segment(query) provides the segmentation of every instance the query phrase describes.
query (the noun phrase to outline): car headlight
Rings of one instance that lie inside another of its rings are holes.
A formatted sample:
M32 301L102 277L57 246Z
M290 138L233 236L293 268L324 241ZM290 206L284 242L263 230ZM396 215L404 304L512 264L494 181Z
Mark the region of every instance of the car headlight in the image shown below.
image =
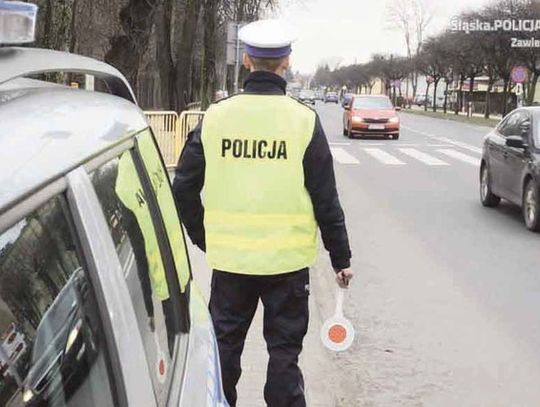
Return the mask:
M65 352L68 352L71 348L77 339L79 335L82 325L82 320L78 320L77 322L69 334L66 343Z
M362 122L363 120L363 118L359 116L353 116L352 118L353 122Z
M26 403L30 402L33 399L34 395L33 391L30 389L26 389L23 394L23 402Z
M395 117L390 118L388 122L391 123L399 123L399 119L397 116Z

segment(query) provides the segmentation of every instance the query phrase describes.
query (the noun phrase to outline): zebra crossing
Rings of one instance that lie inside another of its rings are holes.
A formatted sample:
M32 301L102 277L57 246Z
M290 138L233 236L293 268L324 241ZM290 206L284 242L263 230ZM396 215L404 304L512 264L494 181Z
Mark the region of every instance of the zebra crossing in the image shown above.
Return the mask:
M371 162L390 167L401 167L412 164L419 164L431 167L448 167L454 165L458 165L465 164L469 166L479 167L480 163L480 154L471 148L467 148L465 153L459 150L460 146L455 144L425 145L416 145L412 144L394 145L374 143L356 147L348 143L330 143L330 148L335 162L347 165L355 165L368 164Z

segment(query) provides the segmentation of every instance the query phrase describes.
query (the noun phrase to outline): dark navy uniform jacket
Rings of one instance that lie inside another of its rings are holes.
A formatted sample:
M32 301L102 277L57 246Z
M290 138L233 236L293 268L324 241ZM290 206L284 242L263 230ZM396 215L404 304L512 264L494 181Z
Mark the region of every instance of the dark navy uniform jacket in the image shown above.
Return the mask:
M315 216L320 229L325 248L329 251L332 264L335 269L349 268L351 255L343 211L339 199L336 187L332 156L327 139L318 116L317 117L312 139L305 153L303 163L306 189L310 195L313 204ZM205 166L205 160L201 138L201 125L189 134L178 164L173 185L173 189L182 216L182 220L193 243L205 251L205 234L203 222L204 212L200 194L204 184ZM244 92L250 94L284 95L286 91L286 81L278 75L268 72L259 71L250 74L244 84Z

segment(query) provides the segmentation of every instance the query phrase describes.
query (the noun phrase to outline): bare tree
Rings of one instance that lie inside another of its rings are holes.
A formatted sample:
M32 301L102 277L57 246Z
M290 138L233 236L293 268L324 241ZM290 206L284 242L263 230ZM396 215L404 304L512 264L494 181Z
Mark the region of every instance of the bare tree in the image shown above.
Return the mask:
M423 46L427 29L433 17L433 8L427 0L392 0L389 4L387 10L388 20L388 24L391 29L399 30L403 35L405 41L407 52L407 57L410 61L419 54ZM413 94L413 99L416 95L418 82L418 72L414 71L410 73L410 78ZM409 81L406 82L406 91L407 97L409 92Z

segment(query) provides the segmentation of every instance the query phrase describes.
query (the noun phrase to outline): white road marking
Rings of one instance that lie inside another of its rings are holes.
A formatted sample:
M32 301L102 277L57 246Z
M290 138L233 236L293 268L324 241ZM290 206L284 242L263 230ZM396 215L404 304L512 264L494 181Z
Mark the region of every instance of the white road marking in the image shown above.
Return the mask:
M338 148L331 148L331 152L333 156L336 161L342 164L359 164L360 162L353 156L342 148L336 147Z
M461 142L445 137L438 136L425 132L414 129L408 126L404 126L400 126L405 129L427 137L434 140L441 142L448 143L452 145L457 146L461 148L481 154L482 153L482 149L478 147L465 143Z
M339 146L344 145L342 146L347 146L351 144L350 142L329 142L329 145L332 146Z
M412 148L401 148L399 149L402 153L420 161L429 166L448 166L449 164L435 157Z
M436 151L438 151L441 153L453 158L461 161L475 166L479 166L480 164L480 160L479 158L470 156L454 150L452 149L440 149Z
M478 147L473 146L466 143L464 143L447 138L444 137L432 136L433 139L451 144L473 152L481 154L482 153L482 149Z
M363 150L367 153L379 161L386 165L405 165L405 163L392 155L381 149L377 148L364 148Z

